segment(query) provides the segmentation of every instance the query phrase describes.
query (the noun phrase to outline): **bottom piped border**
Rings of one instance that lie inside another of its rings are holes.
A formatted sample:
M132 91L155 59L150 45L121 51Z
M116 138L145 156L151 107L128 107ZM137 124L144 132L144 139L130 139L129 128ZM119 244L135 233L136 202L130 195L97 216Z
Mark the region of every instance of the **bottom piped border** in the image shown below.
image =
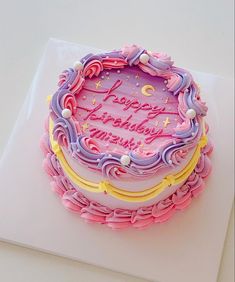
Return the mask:
M113 229L123 229L131 226L138 229L143 229L156 222L160 223L169 220L177 210L183 210L189 206L193 198L197 197L205 188L205 184L204 179L210 174L211 168L211 163L208 155L212 152L212 147L210 143L202 150L201 156L194 170L181 187L177 189L175 193L163 200L154 204L154 205L142 207L135 210L121 209L111 209L96 202L91 201L78 191L76 189L65 175L56 156L52 151L49 144L49 137L46 133L41 140L40 144L45 156L43 163L43 166L46 172L52 179L51 184L53 191L57 193L61 198L62 202L67 209L77 213L88 222L94 222L104 224Z

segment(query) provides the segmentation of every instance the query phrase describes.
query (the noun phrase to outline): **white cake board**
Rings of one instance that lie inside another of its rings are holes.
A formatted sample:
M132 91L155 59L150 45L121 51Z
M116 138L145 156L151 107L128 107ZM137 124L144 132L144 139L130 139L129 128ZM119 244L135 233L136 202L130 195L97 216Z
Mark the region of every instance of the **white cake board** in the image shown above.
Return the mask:
M56 90L57 76L62 70L72 65L75 60L90 52L97 52L97 49L51 39L48 44L23 107L0 162L0 239L22 245L118 271L156 281L173 282L215 282L217 275L233 198L233 100L232 81L209 74L193 72L195 78L201 86L203 97L207 102L209 109L208 119L215 148L212 158L213 166L213 172L207 183L207 188L199 198L194 200L190 207L184 212L178 212L169 222L162 224L156 224L144 231L129 229L122 231L113 231L104 226L92 224L86 224L79 216L64 209L56 195L51 192L48 178L42 170L42 155L39 149L39 139L43 132L43 120L47 113L46 96L52 94Z

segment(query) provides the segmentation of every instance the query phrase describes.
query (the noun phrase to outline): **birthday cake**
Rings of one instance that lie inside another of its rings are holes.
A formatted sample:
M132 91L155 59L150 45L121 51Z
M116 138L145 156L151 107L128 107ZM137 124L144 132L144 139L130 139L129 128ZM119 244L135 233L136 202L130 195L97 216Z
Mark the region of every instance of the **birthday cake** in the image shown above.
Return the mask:
M212 147L207 137L208 127L204 119L207 113L207 107L200 97L200 90L189 71L174 66L170 57L163 53L151 52L133 44L122 49L96 55L89 54L74 63L73 67L66 70L59 76L58 89L53 96L48 97L49 112L45 127L46 131L40 143L45 156L43 166L50 177L53 190L60 196L65 207L78 214L87 221L104 224L114 229L119 229L127 227L144 228L155 222L163 222L169 219L176 211L185 209L191 202L205 187L204 179L209 175L211 168L209 157Z

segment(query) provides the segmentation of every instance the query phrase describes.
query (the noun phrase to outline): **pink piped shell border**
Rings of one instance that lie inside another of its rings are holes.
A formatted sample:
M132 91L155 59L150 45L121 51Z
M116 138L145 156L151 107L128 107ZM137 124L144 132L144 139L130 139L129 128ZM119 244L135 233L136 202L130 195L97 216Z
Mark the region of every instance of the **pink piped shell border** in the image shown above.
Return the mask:
M49 138L48 133L45 133L40 142L40 146L45 156L43 163L44 170L45 170L52 180L51 182L52 190L58 195L59 195L64 206L71 211L79 214L85 221L103 224L113 229L121 229L129 227L133 227L139 229L144 229L154 223L161 223L170 219L177 210L184 210L189 206L193 198L195 198L203 191L206 186L204 180L207 178L211 171L211 163L208 156L212 151L213 147L210 143L203 149L198 163L194 170L183 185L174 193L165 199L153 205L139 208L136 210L118 209L111 209L96 202L91 201L78 191L64 174L55 155L51 150L49 143Z

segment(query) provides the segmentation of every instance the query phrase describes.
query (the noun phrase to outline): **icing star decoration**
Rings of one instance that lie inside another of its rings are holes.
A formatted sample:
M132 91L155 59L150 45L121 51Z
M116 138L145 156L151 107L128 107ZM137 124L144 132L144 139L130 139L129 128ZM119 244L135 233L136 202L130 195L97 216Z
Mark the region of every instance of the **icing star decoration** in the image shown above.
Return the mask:
M88 123L84 123L82 126L83 131L85 131L89 128L89 124Z
M165 128L170 124L170 120L168 116L163 122L164 129Z
M94 106L96 104L96 100L97 99L93 98L92 103Z
M99 89L101 86L101 81L98 81L94 84L96 85L96 89Z

